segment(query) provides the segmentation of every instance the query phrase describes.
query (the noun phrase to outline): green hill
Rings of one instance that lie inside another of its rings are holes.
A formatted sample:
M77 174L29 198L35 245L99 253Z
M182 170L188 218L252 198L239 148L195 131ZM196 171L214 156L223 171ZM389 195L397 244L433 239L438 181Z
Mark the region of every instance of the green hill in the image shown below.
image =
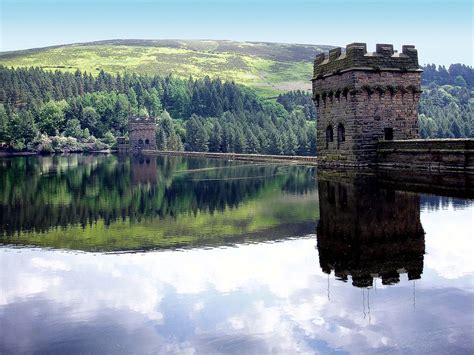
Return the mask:
M49 70L76 71L77 69L97 74L100 70L112 73L133 72L143 74L173 74L180 77L192 76L198 78L207 75L235 81L255 88L261 92L270 95L283 91L295 89L309 89L312 70L312 62L316 54L333 48L333 46L252 42L221 41L209 40L109 40L104 41L56 46L18 51L0 53L0 65L19 67L37 66Z

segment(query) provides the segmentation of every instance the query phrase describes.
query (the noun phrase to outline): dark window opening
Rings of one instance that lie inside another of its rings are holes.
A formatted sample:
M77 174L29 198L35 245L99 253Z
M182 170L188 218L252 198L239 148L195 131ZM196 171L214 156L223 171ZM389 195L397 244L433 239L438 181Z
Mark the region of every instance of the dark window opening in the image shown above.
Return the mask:
M333 142L333 130L332 125L329 125L326 130L326 148L327 148L329 143L332 142Z
M138 142L139 145L143 145L143 140L141 139L139 139Z
M150 142L149 139L146 139L145 142L146 145L149 145Z
M338 147L339 148L341 143L345 141L345 129L343 124L341 122L338 126L338 133L337 137Z
M393 140L393 128L385 128L384 131L384 139L387 140Z

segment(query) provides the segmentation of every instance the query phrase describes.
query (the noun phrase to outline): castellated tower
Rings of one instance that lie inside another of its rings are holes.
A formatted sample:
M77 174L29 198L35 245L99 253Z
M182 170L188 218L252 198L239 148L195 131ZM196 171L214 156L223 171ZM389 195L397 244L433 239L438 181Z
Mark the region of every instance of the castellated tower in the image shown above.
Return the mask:
M331 49L328 56L324 53L317 56L314 62L314 74L312 79L313 97L318 114L317 128L318 148L318 161L321 166L348 166L359 167L376 165L377 157L377 141L382 140L404 140L418 138L418 128L417 107L421 91L421 70L418 64L417 50L413 46L404 45L401 54L393 50L393 44L377 44L375 53L368 53L366 43L353 43L346 46L345 52L340 48Z
M130 152L135 154L140 153L144 151L157 151L156 138L156 124L154 118L138 117L131 117L129 120L128 130L129 132L129 146Z

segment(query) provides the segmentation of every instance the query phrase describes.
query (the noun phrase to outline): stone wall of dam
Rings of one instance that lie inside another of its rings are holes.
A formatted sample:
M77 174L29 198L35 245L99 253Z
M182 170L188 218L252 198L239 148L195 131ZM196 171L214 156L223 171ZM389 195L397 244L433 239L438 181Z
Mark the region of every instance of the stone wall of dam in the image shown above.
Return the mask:
M408 140L378 141L376 150L377 160L369 169L363 169L369 171L374 169L410 173L421 173L430 175L438 173L446 173L474 175L474 139L415 139ZM352 170L352 166L345 164L343 159L336 160L333 165L321 164L320 156L290 156L255 154L221 153L207 152L170 151L142 150L141 155L168 155L223 159L262 162L301 163L299 164L315 165L324 170L333 169L337 170L342 169Z
M142 151L142 154L155 154L162 155L183 156L203 158L208 158L232 160L237 160L259 162L276 162L299 163L303 163L309 165L316 165L318 160L316 156L295 156L277 155L255 154L226 153L206 152L175 151L174 151Z
M380 169L405 169L413 171L444 172L461 172L470 174L474 174L474 139L414 139L408 140L379 141L377 147L377 167Z

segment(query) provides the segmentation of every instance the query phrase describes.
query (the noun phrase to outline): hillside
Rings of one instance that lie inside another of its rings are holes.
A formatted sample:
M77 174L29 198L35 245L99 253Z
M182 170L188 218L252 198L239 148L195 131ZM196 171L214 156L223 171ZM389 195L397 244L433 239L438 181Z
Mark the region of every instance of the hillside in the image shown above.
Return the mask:
M0 53L0 65L19 67L37 66L47 70L58 70L74 72L78 69L96 74L101 70L112 73L167 74L172 73L176 76L186 78L190 76L200 78L206 75L234 81L256 88L262 94L273 95L282 91L297 89L310 89L310 79L312 71L312 62L316 54L333 48L332 46L251 42L220 41L210 40L108 40L95 42L65 45L18 51Z

